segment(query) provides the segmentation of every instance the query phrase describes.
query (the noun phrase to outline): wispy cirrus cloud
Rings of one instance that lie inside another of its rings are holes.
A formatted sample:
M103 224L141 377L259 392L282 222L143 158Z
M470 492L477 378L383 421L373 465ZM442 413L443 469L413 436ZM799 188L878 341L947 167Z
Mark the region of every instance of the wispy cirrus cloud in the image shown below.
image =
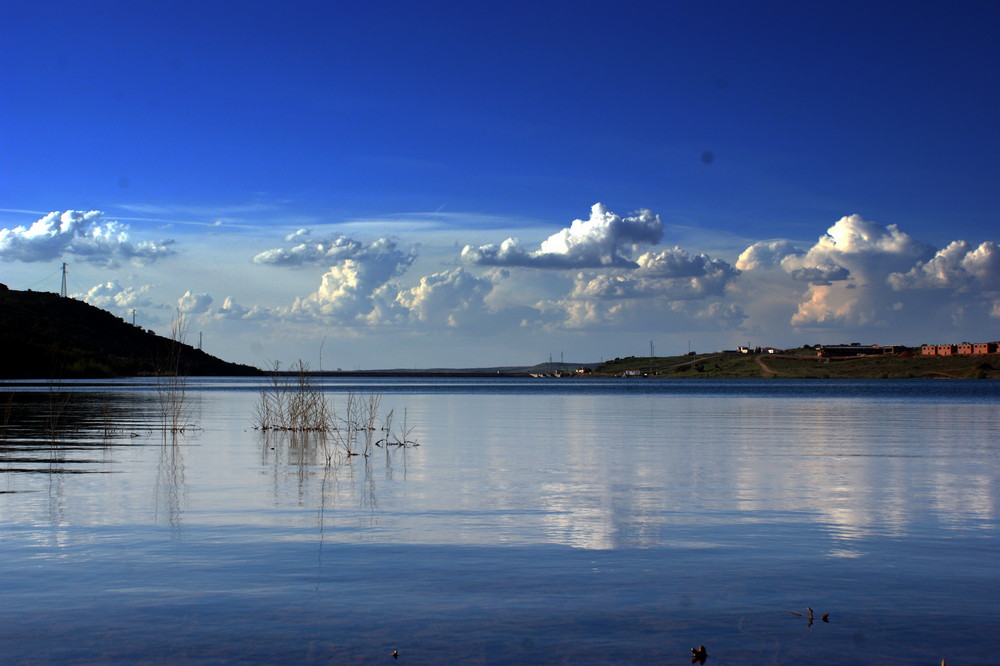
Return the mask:
M251 202L242 204L198 206L184 205L171 205L140 203L122 203L114 206L115 210L121 210L133 215L139 215L144 217L127 218L123 217L120 219L133 219L151 221L171 222L183 224L207 224L219 219L235 221L253 219L282 212L281 202Z

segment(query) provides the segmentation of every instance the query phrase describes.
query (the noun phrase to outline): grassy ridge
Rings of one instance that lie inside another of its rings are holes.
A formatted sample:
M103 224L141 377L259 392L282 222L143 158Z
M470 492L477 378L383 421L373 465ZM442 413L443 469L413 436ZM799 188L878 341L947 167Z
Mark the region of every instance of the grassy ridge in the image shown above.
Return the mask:
M0 378L54 378L111 377L161 374L168 364L190 375L247 375L260 373L256 368L225 362L202 351L127 323L107 312L83 302L44 292L19 291L2 288L0 292Z
M690 378L694 377L715 378L895 378L1000 378L1000 355L977 356L923 357L919 355L894 355L821 359L812 351L802 353L749 355L743 354L701 354L694 356L654 357L631 357L607 362L595 368L595 375L619 376L629 369L636 369L656 377Z

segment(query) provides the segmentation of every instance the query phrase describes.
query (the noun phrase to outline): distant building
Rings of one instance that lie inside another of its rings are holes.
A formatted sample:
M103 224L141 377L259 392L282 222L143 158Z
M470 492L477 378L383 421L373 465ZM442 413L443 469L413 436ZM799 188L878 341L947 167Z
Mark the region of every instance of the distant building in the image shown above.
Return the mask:
M920 352L922 356L950 356L957 355L962 356L996 354L1000 349L1000 343L994 342L972 343L968 342L964 342L960 344L926 345L921 345Z
M882 347L875 345L870 345L864 346L857 343L852 343L848 345L833 345L821 346L818 351L818 356L823 357L839 357L856 356L879 355L884 353Z
M905 352L910 352L911 350L908 346L902 345L884 345L880 348L882 348L883 354L899 354Z

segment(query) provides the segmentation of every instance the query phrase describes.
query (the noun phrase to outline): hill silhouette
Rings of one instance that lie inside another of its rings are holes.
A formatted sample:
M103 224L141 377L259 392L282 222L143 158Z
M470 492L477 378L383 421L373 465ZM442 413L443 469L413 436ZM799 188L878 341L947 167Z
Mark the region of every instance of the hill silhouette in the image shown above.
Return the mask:
M0 378L87 378L133 376L179 373L196 376L240 376L260 374L259 370L250 366L226 362L193 347L130 324L108 312L83 302L46 292L17 291L0 284Z

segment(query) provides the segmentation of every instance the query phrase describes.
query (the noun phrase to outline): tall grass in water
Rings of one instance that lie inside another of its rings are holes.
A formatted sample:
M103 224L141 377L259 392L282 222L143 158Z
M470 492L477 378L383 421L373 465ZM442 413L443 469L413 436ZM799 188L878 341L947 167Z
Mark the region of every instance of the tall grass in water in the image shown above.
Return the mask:
M48 402L47 408L44 412L45 429L49 439L54 442L62 438L68 431L70 425L63 416L69 403L71 396L70 392L63 390L60 382L56 380L49 383L47 392Z
M186 370L182 365L182 352L190 324L184 315L178 311L176 318L171 322L170 341L165 358L161 362L157 374L157 383L158 403L161 421L164 430L175 433L183 431L189 424L190 412L186 390L187 385Z
M6 392L0 396L0 441L4 441L7 437L7 435L13 410L13 400L14 396L13 392Z
M411 438L414 427L408 424L408 413L404 407L403 421L398 430L393 430L393 417L394 413L392 409L386 416L382 430L386 433L384 439L376 444L384 443L388 446L420 446L417 442Z
M392 411L384 419L380 417L381 395L376 393L361 395L349 391L345 396L341 412L313 381L307 364L300 360L288 371L282 372L277 362L272 365L268 382L262 387L254 409L253 428L265 432L316 433L328 464L336 451L348 456L363 455L368 458L377 446L417 446L409 437L410 431L405 424L402 439L392 428Z
M254 420L254 427L261 430L295 431L300 432L323 432L331 429L331 409L321 391L313 382L309 374L308 364L300 360L293 368L291 372L282 372L278 361L272 365L268 382L261 390L255 407Z

